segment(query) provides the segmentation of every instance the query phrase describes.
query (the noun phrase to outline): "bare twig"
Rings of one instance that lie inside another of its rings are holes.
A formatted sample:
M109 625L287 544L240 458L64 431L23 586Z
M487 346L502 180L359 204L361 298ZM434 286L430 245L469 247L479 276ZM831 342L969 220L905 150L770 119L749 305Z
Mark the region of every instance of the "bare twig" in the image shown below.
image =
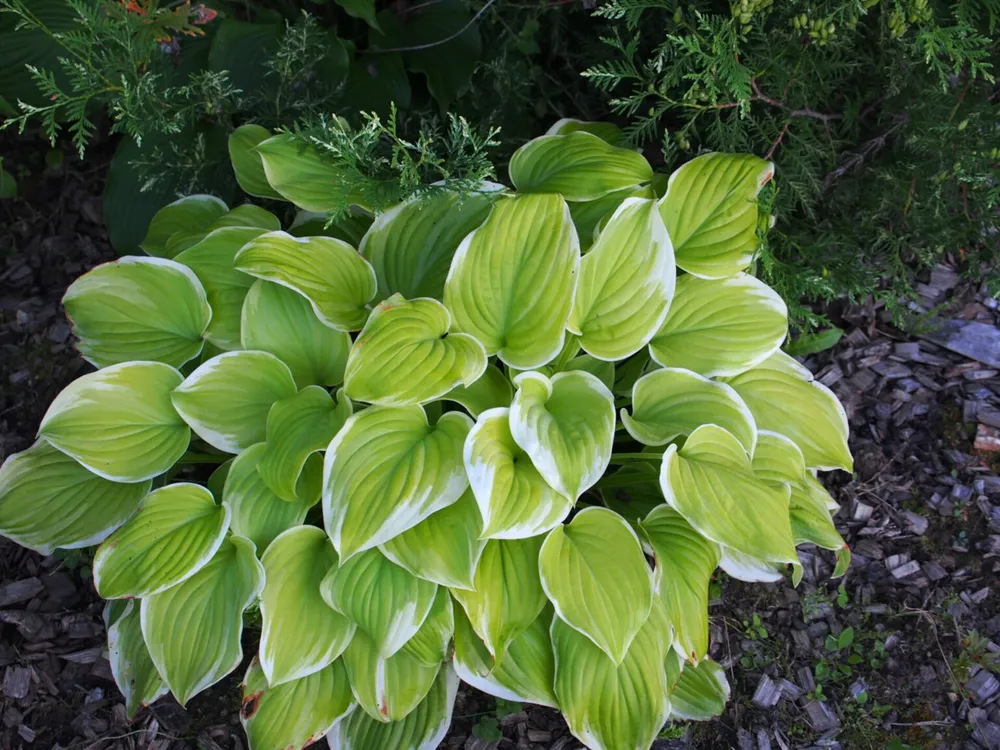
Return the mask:
M780 145L786 134L789 128L790 123L786 121L778 137L774 142L767 153L764 157L765 160L770 160L778 146Z
M806 117L819 120L828 123L828 122L842 119L844 115L838 114L829 114L823 113L807 108L792 109L791 107L783 102L763 94L755 80L751 80L751 86L754 92L751 101L762 101L788 112L790 117Z

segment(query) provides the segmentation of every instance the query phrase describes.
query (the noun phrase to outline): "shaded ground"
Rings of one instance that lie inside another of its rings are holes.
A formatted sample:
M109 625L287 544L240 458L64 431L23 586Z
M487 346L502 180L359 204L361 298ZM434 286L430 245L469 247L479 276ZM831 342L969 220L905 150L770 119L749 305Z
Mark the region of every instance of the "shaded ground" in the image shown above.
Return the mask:
M659 747L737 748L963 748L1000 747L1000 684L989 667L997 669L1000 635L1000 438L1000 361L1000 350L973 352L982 362L899 332L870 307L836 311L850 332L835 349L810 358L808 366L839 394L850 415L857 476L834 475L829 483L842 507L837 519L855 554L843 587L829 580L833 557L825 552L803 556L807 577L796 590L785 584L745 584L719 576L712 603L712 654L727 667L734 694L723 718L707 724L667 729ZM246 748L237 718L239 671L183 709L167 697L129 723L103 653L102 605L90 583L87 556L75 553L43 558L0 539L0 748ZM67 284L88 268L113 256L101 227L100 193L110 150L97 148L82 166L68 153L63 168L45 168L45 145L1 135L5 168L18 174L22 199L0 203L0 458L29 446L47 403L86 366L75 354L58 302ZM474 690L462 689L445 748L571 750L579 747L554 711L497 703ZM924 283L926 309L942 304L945 317L997 326L997 303L957 277L951 267L941 267ZM248 632L245 651L253 652L256 634Z

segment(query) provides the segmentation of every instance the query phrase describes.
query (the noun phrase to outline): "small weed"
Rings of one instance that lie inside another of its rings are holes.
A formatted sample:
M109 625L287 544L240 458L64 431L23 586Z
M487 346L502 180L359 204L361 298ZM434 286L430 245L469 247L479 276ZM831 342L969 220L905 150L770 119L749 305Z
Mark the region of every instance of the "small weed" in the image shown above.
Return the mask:
M500 720L510 715L521 712L523 708L521 703L514 701L508 701L501 698L496 698L495 714L481 717L472 728L472 735L478 739L488 742L497 742L503 738L500 726Z
M754 613L751 620L744 619L742 623L746 636L751 640L766 640L768 637L768 632L766 628L762 623L761 619L757 613Z

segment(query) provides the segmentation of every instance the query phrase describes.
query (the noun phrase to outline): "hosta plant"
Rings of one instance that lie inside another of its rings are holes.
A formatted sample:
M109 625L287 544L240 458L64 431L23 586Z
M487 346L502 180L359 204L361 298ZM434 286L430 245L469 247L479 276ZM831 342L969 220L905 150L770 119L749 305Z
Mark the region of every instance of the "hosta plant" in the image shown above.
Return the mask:
M748 582L800 576L797 544L836 550L840 575L849 555L830 518L836 506L815 476L818 470L851 469L845 414L834 395L780 349L787 330L783 300L748 272L769 217L760 215L754 197L773 173L770 163L751 156L707 153L660 177L638 152L616 146L612 127L564 120L517 152L509 166L511 188L488 183L469 195L438 185L373 218L364 209L333 225L324 220L337 169L289 134L272 135L252 126L236 131L230 150L240 183L250 195L293 203L285 226L268 210L195 194L160 211L143 245L148 257L129 257L95 268L71 285L64 300L84 357L98 369L73 382L51 403L33 447L9 458L0 471L0 531L38 552L95 546L94 584L107 600L110 663L131 713L170 690L182 704L238 667L246 612L259 607L260 646L244 677L242 719L254 750L300 747L325 735L333 749L434 748L447 730L459 680L504 699L536 703L560 709L574 735L593 749L647 748L669 719L706 719L720 712L730 692L723 669L708 656L708 588L716 568Z

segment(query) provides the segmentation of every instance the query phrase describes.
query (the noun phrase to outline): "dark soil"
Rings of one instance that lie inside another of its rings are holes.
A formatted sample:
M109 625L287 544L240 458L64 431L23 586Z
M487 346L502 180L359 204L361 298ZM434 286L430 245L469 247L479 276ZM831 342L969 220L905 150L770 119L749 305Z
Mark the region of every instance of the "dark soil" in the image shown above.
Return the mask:
M806 578L796 590L787 584L745 584L719 575L711 608L712 655L727 668L733 696L724 716L710 723L666 728L657 748L741 748L1000 748L1000 649L991 639L1000 640L1000 438L1000 378L995 367L901 332L870 306L834 311L849 332L838 346L809 359L810 368L839 395L849 412L857 473L829 475L828 483L842 507L836 519L855 555L846 580L831 582L832 554L805 549ZM240 670L183 708L167 697L129 722L106 661L102 606L90 582L88 555L76 552L43 557L0 539L0 748L100 749L246 748L238 717ZM45 167L46 143L0 136L4 168L18 175L20 198L0 204L0 459L30 445L48 402L88 366L77 356L59 302L67 285L88 268L114 257L101 224L101 189L112 150L108 142L93 149L83 164L65 147L62 167ZM531 706L501 705L475 690L461 689L444 748L570 750L580 747L555 712ZM997 303L944 265L922 283L923 307L943 306L945 318L998 325ZM256 634L248 630L244 652L253 653Z

